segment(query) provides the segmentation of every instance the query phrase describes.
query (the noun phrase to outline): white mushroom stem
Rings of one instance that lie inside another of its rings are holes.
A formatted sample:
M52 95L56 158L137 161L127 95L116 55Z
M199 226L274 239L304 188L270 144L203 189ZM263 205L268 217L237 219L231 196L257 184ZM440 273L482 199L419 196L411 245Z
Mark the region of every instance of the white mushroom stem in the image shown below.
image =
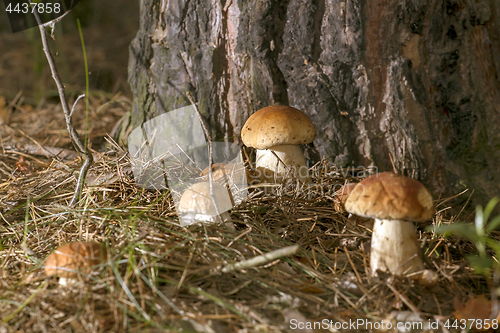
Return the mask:
M180 225L184 227L202 222L203 223L217 223L224 222L227 226L235 228L232 223L228 222L231 218L230 214L227 211L220 214L222 215L217 215L194 213L188 213L181 216L180 221Z
M372 274L376 275L377 270L388 272L397 275L401 275L419 271L424 269L421 252L416 234L416 229L413 223L400 220L393 220L375 219L372 236L370 258L370 263Z
M302 182L308 182L310 178L308 168L300 147L297 145L281 145L263 150L256 150L256 168L260 173L261 181L275 183L275 177L277 181L282 180L288 172L290 172L290 176L299 180Z
M77 280L73 278L60 277L59 280L59 284L63 286L71 286L77 284L78 280Z

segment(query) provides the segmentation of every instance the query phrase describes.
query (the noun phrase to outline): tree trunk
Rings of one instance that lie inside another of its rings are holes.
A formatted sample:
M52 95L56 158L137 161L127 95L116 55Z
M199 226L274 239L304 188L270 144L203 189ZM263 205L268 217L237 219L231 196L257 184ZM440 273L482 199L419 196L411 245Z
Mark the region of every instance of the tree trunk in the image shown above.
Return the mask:
M482 203L499 193L500 175L500 2L488 0L252 0L171 0L167 1L141 0L141 27L130 49L129 80L134 96L133 110L123 125L122 137L145 120L189 104L184 93L190 91L195 96L215 140L228 139L239 143L242 125L253 112L271 104L285 104L301 109L311 118L319 134L313 144L305 148L306 155L313 161L326 156L340 166L375 166L381 171L397 171L421 180L436 197L455 194L466 188L474 189L476 201Z

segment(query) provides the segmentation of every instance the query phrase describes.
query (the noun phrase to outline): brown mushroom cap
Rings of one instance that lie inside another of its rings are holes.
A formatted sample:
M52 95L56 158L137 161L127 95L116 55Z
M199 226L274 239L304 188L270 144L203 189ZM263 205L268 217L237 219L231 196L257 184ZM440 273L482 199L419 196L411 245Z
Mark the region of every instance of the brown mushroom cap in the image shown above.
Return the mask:
M311 143L316 136L316 131L310 119L301 111L292 107L277 105L267 107L260 110L251 115L246 122L242 130L241 135L243 143L248 147L252 147L258 149L268 149L274 146L283 145L294 145Z
M79 274L75 271L88 272L92 266L98 265L107 260L107 254L103 244L91 242L72 242L64 245L55 250L47 259L45 265L45 271L47 276L56 275L65 278L74 278Z
M390 172L383 172L369 177L358 183L349 196L344 206L348 212L361 216L382 219L392 219L414 221L426 221L432 219L435 212L434 202L431 195L422 183L414 179Z

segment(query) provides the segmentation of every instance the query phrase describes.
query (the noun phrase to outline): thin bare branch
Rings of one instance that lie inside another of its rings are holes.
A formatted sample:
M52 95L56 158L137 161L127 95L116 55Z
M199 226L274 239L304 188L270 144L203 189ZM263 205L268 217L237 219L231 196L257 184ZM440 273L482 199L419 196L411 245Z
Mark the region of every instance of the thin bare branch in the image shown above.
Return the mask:
M81 94L81 96L80 94L74 103L71 111L70 116L72 116L77 104L81 98L85 97L85 94Z
M92 154L86 145L82 141L72 123L71 111L70 111L66 96L64 87L58 73L53 56L50 51L45 28L36 10L33 13L39 26L43 48L45 54L54 80L56 84L60 98L70 138L78 152L82 154L84 158L84 162L80 170L76 188L69 205L72 206L76 203L81 195L85 178L88 171L93 162L93 158Z
M228 273L234 271L259 266L275 260L281 257L286 256L292 255L298 252L300 248L299 245L293 245L266 253L247 260L225 266L221 271L224 273Z

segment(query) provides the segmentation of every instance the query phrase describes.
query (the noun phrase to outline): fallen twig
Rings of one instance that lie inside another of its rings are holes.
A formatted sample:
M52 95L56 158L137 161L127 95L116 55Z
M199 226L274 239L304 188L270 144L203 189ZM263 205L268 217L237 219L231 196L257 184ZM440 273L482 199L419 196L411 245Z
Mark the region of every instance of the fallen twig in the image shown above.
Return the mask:
M281 257L292 255L298 252L300 248L299 245L293 245L266 253L247 260L232 264L227 265L220 270L224 273L228 273L236 270L240 270L254 267L262 265L275 260Z
M10 145L4 145L5 152L18 152L33 155L37 155L44 156L48 158L57 158L66 159L70 160L79 157L75 151L67 149L57 147L39 146L32 144L14 144Z

